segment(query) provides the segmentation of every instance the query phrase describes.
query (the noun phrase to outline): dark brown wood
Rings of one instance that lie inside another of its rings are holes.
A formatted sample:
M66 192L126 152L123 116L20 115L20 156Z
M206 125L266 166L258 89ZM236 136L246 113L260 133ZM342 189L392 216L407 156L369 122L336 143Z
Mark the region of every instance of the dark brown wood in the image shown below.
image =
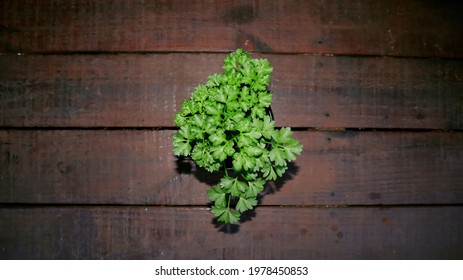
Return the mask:
M300 1L296 3L282 0L264 1L153 1L92 1L74 0L46 1L9 0L0 2L0 52L11 52L140 51L229 51L240 47L263 52L351 54L366 54L379 55L459 57L463 56L463 28L461 17L463 6L459 1L347 1Z
M238 227L229 228L227 233L222 232L212 222L208 208L114 207L54 207L22 208L0 208L0 259L7 259L459 259L463 258L463 240L462 207L418 208L296 208L259 207L251 221L246 221Z
M172 152L171 135L174 131L106 131L102 130L28 131L0 131L0 153L1 157L0 182L0 202L9 203L126 204L189 205L206 205L208 201L205 192L211 185L216 184L221 174L213 175L197 169L188 162L177 162ZM294 134L304 146L303 154L291 166L285 179L269 186L262 200L262 205L312 205L431 204L463 203L463 137L463 133L361 132L325 132L301 131Z
M174 1L0 0L0 259L463 259L463 75L463 2L422 0L362 1L296 1L274 0ZM209 174L188 161L176 158L172 152L173 117L196 86L221 69L223 58L238 47L251 50L254 57L267 57L274 68L270 89L274 94L272 106L278 126L296 127L295 137L304 145L303 154L292 164L283 179L268 184L255 211L246 212L241 225L222 227L213 222L205 191L218 182L221 174Z
M32 127L160 127L173 126L173 115L179 110L184 99L189 97L195 86L206 81L209 75L220 72L225 54L175 54L136 55L25 56L0 56L0 126ZM297 127L410 128L463 129L463 63L457 60L334 57L295 55L265 55L251 54L255 57L264 57L269 59L274 68L270 90L274 93L273 108L277 125Z

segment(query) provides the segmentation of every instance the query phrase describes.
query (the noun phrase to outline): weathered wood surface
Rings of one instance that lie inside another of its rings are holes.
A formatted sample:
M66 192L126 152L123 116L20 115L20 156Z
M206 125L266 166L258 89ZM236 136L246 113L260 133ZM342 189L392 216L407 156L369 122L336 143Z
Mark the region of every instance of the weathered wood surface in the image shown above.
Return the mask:
M49 1L6 0L0 2L0 259L307 259L463 259L463 252L463 151L463 46L463 3L456 1L285 1L281 0L259 1L103 1L65 0ZM173 156L171 136L174 132L173 115L197 84L204 82L210 74L221 71L223 58L238 47L253 51L253 57L267 57L275 68L270 88L274 93L273 109L278 126L298 127L295 135L305 147L283 181L268 185L260 204L238 228L219 228L212 222L205 191L218 179Z
M207 208L176 207L172 208L144 207L19 207L17 208L0 208L0 259L186 259L459 259L463 258L463 227L457 221L463 214L463 207L417 208L413 207L399 208L290 208L259 207L252 219L224 234L213 224Z
M221 175L213 176L204 171L197 170L188 162L178 162L172 151L171 131L131 131L77 130L23 131L9 130L0 132L1 165L0 174L0 203L128 204L185 205L206 205L208 201L205 192L211 184L216 184ZM321 204L325 205L414 204L448 204L463 203L463 166L461 162L463 155L463 133L429 133L371 132L326 132L300 131L293 134L304 146L303 153L294 163L285 179L269 186L268 192L279 190L275 195L267 194L262 199L263 205L308 205Z
M14 127L69 127L164 127L173 126L173 115L181 109L181 104L198 84L204 83L209 75L220 72L225 54L178 54L137 55L21 56L0 56L0 125ZM445 60L311 56L299 55L265 55L274 67L270 89L274 94L273 108L277 125L297 127L339 127L463 129L463 63L458 60ZM263 55L253 54L257 58Z
M141 51L230 51L239 47L264 52L352 54L411 56L463 57L463 26L462 22L463 4L458 1L339 1L285 1L281 0L263 1L122 1L95 1L73 0L47 1L7 0L0 3L0 52L9 52Z

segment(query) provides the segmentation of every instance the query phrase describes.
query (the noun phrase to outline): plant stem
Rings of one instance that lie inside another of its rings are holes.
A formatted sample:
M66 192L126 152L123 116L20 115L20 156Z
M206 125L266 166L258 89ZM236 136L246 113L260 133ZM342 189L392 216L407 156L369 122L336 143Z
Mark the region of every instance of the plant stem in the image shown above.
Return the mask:
M227 168L226 164L224 164L224 168L225 174L228 178L229 177Z
M270 142L265 140L261 140L262 143L270 145L274 145L276 143L272 141Z
M231 193L228 197L228 201L227 206L228 211L230 211L230 205L231 197Z

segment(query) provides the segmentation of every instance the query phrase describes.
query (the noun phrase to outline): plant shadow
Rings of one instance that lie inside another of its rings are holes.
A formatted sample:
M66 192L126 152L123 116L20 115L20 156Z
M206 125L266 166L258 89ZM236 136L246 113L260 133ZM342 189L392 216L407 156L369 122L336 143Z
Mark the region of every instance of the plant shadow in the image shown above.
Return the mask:
M177 157L176 164L177 165L176 170L179 174L193 174L197 180L210 186L211 187L216 186L225 173L225 171L209 172L203 168L198 167L189 157ZM267 182L264 189L257 197L258 203L256 207L260 205L263 199L266 195L273 194L281 190L285 183L293 179L299 171L299 167L294 162L290 162L286 171L283 176L274 181ZM234 234L238 233L242 224L250 221L257 215L254 207L254 209L241 213L240 224L227 224L220 222L215 218L211 219L211 224L221 232L228 234ZM208 204L208 208L212 206L212 204Z
M177 156L176 165L176 169L177 173L182 174L190 174L194 175L197 180L210 186L214 186L218 184L223 176L224 172L220 171L214 172L209 172L203 168L198 167L191 159L192 158L181 156Z
M279 191L285 184L287 182L291 180L296 176L299 171L299 166L297 166L294 162L290 162L289 164L288 162L288 168L282 177L278 178L274 181L267 182L266 186L265 184L265 188L261 193L262 197L269 194L273 194Z

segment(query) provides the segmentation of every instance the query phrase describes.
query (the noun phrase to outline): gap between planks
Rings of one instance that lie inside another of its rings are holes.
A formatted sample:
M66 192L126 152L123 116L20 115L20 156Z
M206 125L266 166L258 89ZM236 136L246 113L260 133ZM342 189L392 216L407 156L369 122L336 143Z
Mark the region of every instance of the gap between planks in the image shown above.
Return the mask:
M160 131L164 130L171 131L177 131L179 127L149 127L145 126L115 127L110 127L94 126L90 127L70 126L65 127L55 126L29 126L25 127L15 126L7 126L3 127L0 127L0 130L4 130L33 131L37 130L50 131L57 131L61 130L66 131L87 131L85 130L94 131L100 130L115 131ZM351 127L338 128L334 127L305 127L291 126L291 130L296 131L338 132L443 132L456 133L463 132L463 129L444 129L438 128L434 129L428 128L392 128L370 127L359 128ZM277 130L282 126L276 126Z
M0 52L0 56L90 56L88 55L96 56L115 55L113 56L122 55L159 55L180 54L203 55L227 55L236 50L211 51L181 50L177 51L173 50L167 50L165 51L59 51L37 52L20 52L14 53L4 52ZM449 57L427 56L400 55L386 54L381 54L341 53L304 52L286 52L282 51L278 52L272 51L256 51L244 50L251 54L279 56L309 56L336 57L359 58L383 58L406 59L413 59L426 60L430 59L435 60L452 60L456 61L463 60L463 57Z
M0 203L0 209L9 208L171 208L186 209L190 208L201 209L206 209L210 208L210 205L182 205L136 204L96 204L92 203L88 204L81 204L71 203L67 204L63 203ZM317 209L353 208L362 208L377 209L381 208L385 209L396 208L431 208L454 207L463 207L463 203L451 203L447 204L439 203L433 204L360 204L341 204L313 205L258 205L257 208L294 208Z

